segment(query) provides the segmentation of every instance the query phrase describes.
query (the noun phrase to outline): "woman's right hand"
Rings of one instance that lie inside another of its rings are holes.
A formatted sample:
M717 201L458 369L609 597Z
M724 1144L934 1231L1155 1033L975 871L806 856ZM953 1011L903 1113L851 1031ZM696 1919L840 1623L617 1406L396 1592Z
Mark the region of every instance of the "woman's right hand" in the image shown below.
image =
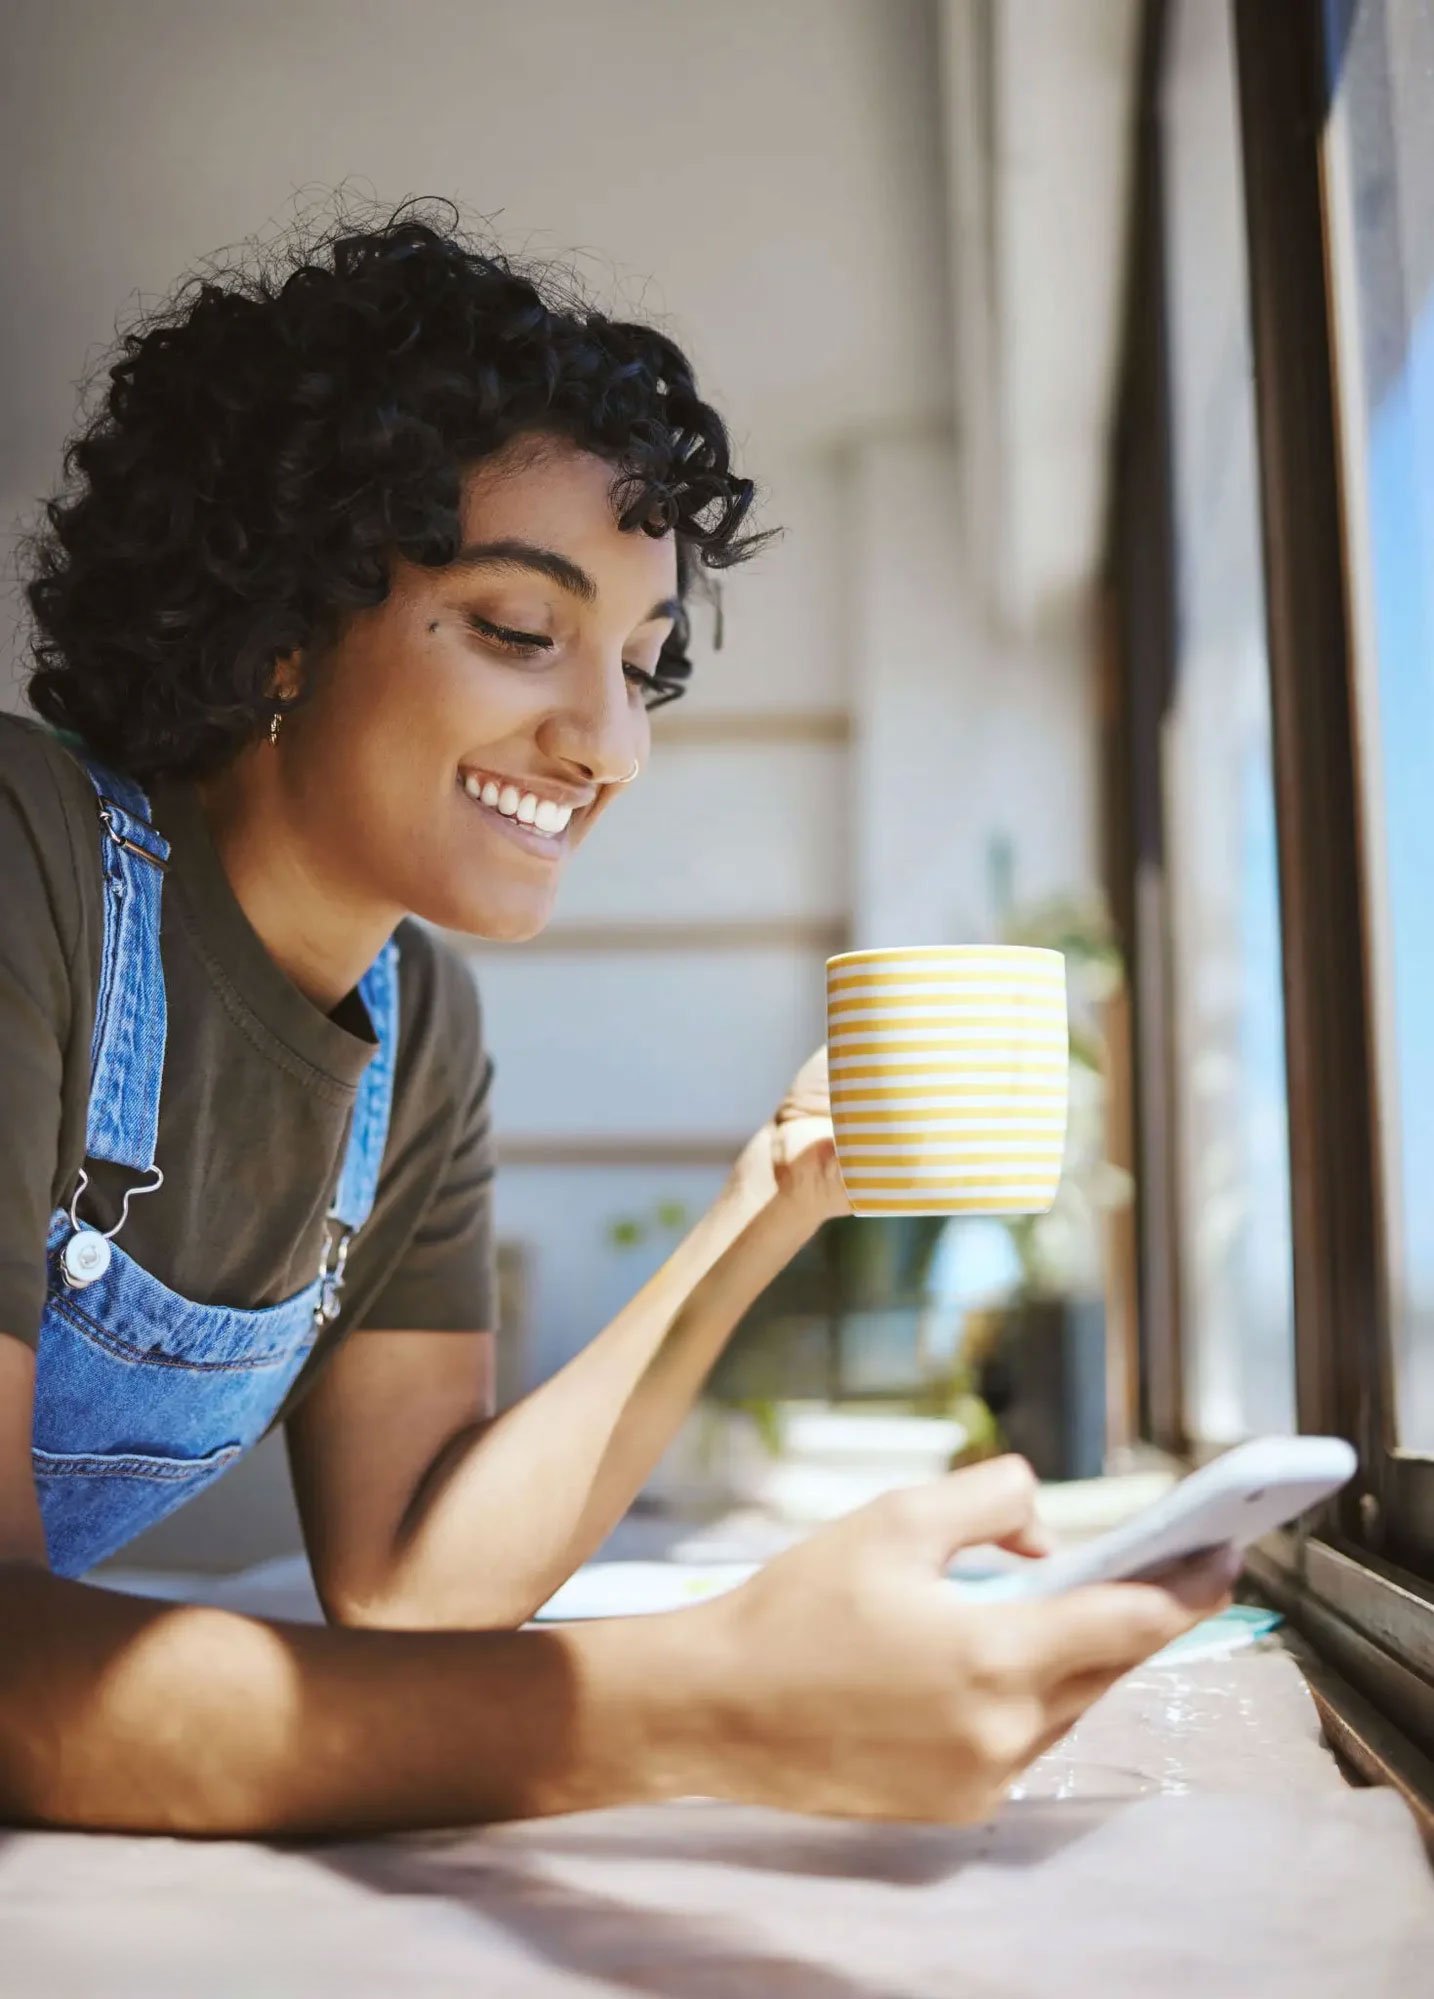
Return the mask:
M963 1603L942 1574L957 1549L983 1541L1032 1548L1035 1480L1024 1460L1006 1457L880 1498L770 1562L741 1588L681 1616L705 1619L719 1669L718 1723L709 1788L716 1794L811 1813L963 1823L986 1817L1022 1769L1060 1737L1121 1675L1227 1602L1234 1574L1227 1554L1188 1566L1169 1582L1098 1584L1030 1603Z

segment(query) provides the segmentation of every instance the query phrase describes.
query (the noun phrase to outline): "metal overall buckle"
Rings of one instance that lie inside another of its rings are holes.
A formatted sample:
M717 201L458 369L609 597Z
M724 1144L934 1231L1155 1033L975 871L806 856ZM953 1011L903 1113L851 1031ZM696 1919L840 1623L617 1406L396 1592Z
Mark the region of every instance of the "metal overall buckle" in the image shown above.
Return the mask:
M331 1221L325 1223L325 1235L319 1270L320 1289L314 1310L314 1321L317 1328L330 1324L339 1316L344 1275L353 1229L340 1223L336 1237L330 1234Z
M79 1170L77 1186L68 1212L74 1232L66 1243L60 1257L61 1276L69 1289L83 1289L103 1277L112 1260L111 1241L125 1224L131 1199L158 1190L163 1183L163 1171L156 1166L150 1169L151 1185L135 1186L125 1190L119 1219L111 1229L102 1233L79 1219L76 1213L78 1201L90 1182L83 1166Z
M98 802L99 818L106 834L120 848L147 863L161 873L168 873L168 861L127 836L121 829L115 815L124 809L108 796L101 795ZM136 819L135 823L143 825L150 831L155 831L150 822Z

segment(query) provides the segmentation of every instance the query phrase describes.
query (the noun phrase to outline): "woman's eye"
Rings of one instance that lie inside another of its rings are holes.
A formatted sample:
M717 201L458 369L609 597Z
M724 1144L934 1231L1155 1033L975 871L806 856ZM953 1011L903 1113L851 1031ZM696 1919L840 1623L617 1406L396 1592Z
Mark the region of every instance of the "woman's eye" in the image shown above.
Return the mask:
M498 625L473 613L468 613L468 622L483 638L515 654L529 657L552 649L553 641L543 636L524 632Z
M547 637L499 625L474 613L467 613L467 622L486 641L516 656L534 657L551 651L555 642ZM647 706L661 705L681 691L664 682L659 675L630 662L624 662L624 670L630 685L638 690Z
M644 707L649 710L660 707L680 698L685 691L682 682L668 679L658 674L644 675L643 696Z
M624 662L624 668L630 684L642 694L645 701L658 691L659 682L654 674L632 663Z

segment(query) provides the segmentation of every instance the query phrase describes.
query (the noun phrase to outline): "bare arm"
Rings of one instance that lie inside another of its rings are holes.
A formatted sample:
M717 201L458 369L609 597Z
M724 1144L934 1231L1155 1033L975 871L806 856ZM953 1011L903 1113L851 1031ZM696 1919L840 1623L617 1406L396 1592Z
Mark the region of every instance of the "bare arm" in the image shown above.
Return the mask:
M812 1233L812 1215L795 1204L761 1199L735 1180L677 1250L608 1327L549 1381L493 1421L487 1410L487 1335L362 1332L349 1339L289 1426L291 1464L316 1582L330 1615L348 1623L476 1629L518 1625L591 1553L627 1508L681 1421L740 1316Z
M535 1632L397 1632L280 1626L201 1607L150 1604L47 1574L34 1540L35 1503L22 1497L33 1363L27 1350L0 1336L0 1484L9 1508L0 1523L0 1822L225 1837L347 1834L521 1817L698 1792L808 1810L961 1821L984 1814L1019 1769L1123 1672L1221 1600L1225 1578L1207 1573L1178 1594L1140 1584L1077 1592L1057 1603L975 1609L956 1605L938 1570L964 1539L1020 1538L1030 1524L1031 1477L1011 1460L876 1503L783 1557L733 1595L679 1613Z
M409 1634L270 1624L203 1607L158 1605L48 1575L32 1564L0 1564L0 1821L180 1834L273 1835L375 1831L532 1816L627 1800L658 1799L701 1787L691 1717L676 1712L676 1688L698 1686L680 1619L643 1634L613 1623L546 1632Z
M659 1798L693 1786L698 1770L681 1743L698 1738L674 1707L678 1687L694 1702L707 1665L686 1655L696 1632L679 1620L661 1619L644 1634L613 1624L558 1632L402 1634L270 1624L203 1607L156 1604L50 1575L28 1457L36 1364L29 1348L0 1334L0 1822L205 1834L343 1832L527 1816L623 1799Z

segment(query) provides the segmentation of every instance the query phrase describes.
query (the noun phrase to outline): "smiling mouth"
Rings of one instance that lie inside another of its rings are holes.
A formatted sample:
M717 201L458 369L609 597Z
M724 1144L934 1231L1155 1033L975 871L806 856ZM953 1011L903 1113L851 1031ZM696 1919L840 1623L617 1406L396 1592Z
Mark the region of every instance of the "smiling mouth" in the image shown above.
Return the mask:
M469 804L510 838L531 852L536 852L547 858L556 858L566 847L568 828L574 816L573 808L537 798L535 793L521 791L513 785L498 786L492 779L483 784L473 775L458 779L458 787Z

